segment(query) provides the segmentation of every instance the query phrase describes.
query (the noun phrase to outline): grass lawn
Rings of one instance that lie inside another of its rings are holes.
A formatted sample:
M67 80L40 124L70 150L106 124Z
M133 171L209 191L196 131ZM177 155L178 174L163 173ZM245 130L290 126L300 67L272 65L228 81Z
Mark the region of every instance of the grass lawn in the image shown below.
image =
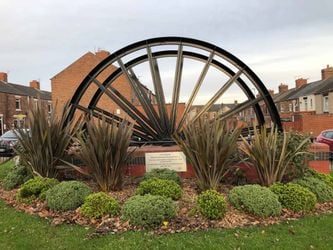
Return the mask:
M0 249L238 249L324 249L330 249L333 245L333 215L325 215L318 217L308 217L298 221L265 227L254 227L242 229L226 230L214 230L158 236L151 235L143 232L131 232L113 235L109 234L105 236L97 237L90 239L85 239L87 234L94 231L81 226L71 225L64 225L53 227L45 220L17 211L10 207L0 200Z

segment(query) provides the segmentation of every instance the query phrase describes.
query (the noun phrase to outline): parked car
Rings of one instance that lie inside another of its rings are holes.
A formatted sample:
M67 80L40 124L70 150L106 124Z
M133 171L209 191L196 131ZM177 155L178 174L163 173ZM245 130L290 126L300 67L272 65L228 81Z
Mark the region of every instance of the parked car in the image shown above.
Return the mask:
M333 129L327 129L329 130L325 130L321 132L319 136L317 136L316 141L317 142L321 143L325 143L325 144L329 145L330 149L330 151L333 151Z
M13 148L17 143L18 141L18 135L17 131L11 130L4 133L4 134L0 136L0 157L10 157L15 155ZM26 132L26 130L24 130L22 131Z

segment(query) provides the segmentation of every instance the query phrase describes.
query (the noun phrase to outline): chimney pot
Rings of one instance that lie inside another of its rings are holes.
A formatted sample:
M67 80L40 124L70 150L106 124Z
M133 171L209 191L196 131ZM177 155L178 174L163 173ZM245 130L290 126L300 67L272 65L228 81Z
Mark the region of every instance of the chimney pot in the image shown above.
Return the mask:
M301 88L299 87L303 87L302 86L307 84L307 79L301 78L295 80L296 85L296 89Z
M30 80L30 87L35 88L33 89L38 89L39 91L40 87L40 82L36 80L32 80L31 82Z
M0 72L0 81L7 82L8 82L8 77L7 73L3 72Z
M327 67L321 70L322 77L322 81L323 80L327 79L333 76L333 67L332 67L328 64L327 63Z
M288 91L288 85L287 84L283 84L281 83L278 88L279 88L279 93L283 93Z

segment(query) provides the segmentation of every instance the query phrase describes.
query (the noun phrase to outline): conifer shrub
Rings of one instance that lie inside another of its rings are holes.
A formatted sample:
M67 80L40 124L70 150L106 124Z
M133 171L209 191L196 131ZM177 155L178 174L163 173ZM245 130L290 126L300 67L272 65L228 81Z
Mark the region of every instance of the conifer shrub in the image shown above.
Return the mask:
M145 181L140 182L140 183L137 189L137 194L143 195L148 194L154 195L158 195L170 198L174 200L178 200L181 196L181 188L175 181L169 180L160 179L156 178L152 178Z
M180 185L181 183L181 179L179 175L178 175L176 171L164 168L165 169L153 169L149 172L146 172L143 177L143 180L147 180L149 179L156 178L168 180L172 180L176 182L176 183Z
M333 200L333 188L331 187L323 181L319 179L312 177L304 177L304 178L297 180L294 182L304 187L309 189L310 191L316 195L318 202L327 202Z
M48 190L58 184L59 184L59 181L55 179L51 178L36 177L32 179L31 179L26 182L21 186L17 195L17 200L25 202L25 199L30 198L34 199L35 198L39 198L43 200L45 200L46 192Z
M163 221L166 221L172 218L176 215L176 210L175 205L171 199L161 196L147 194L143 196L139 195L134 196L130 198L124 203L122 213L124 220L128 220L131 225L144 227L149 228L161 225Z
M198 207L199 205L199 210L203 216L204 216L209 219L218 219L223 218L226 212L226 202L223 195L214 190L207 190L199 195L197 201Z
M117 200L103 192L97 192L99 193L95 193L88 195L85 199L84 203L81 207L81 211L82 215L88 218L100 218L107 215L113 216L118 214L120 211L120 206Z
M278 199L278 196L272 192L269 188L256 185L245 185L243 186L234 187L230 192L228 196L230 202L236 209L244 211L253 214L257 216L262 217L276 216L281 214L282 208L281 204Z
M46 193L46 199L47 205L51 210L60 211L64 211L73 210L77 208L83 204L86 197L92 192L90 188L82 182L76 181L64 181L50 189Z
M283 207L291 210L297 212L305 212L313 210L314 207L317 201L315 194L313 194L310 190L295 183L288 183L286 184L276 183L270 187L271 191L272 191L277 195L279 200Z

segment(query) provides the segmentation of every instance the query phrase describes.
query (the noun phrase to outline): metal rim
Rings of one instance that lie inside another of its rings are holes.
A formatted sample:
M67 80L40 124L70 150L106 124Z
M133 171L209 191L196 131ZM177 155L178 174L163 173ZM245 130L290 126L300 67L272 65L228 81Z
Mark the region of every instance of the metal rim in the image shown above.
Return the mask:
M118 116L96 106L102 95L106 95L131 117L135 122L133 134L135 138L140 138L142 143L159 144L172 143L171 135L176 131L180 131L183 125L210 67L217 68L229 78L195 116L192 121L194 121L204 114L225 91L233 84L237 84L245 94L248 100L238 105L233 109L221 115L220 119L226 119L243 110L253 107L259 125L263 125L265 121L259 102L264 102L268 110L272 122L282 131L282 128L278 112L268 91L257 75L244 63L232 54L212 44L195 39L179 37L161 37L141 41L127 46L115 52L106 58L100 63L86 76L77 89L70 102L71 106L67 122L72 119L77 109L96 117L103 116L107 119L123 120ZM204 66L188 100L184 111L179 122L176 122L177 108L179 101L180 89L184 57L203 62ZM166 57L176 57L176 65L171 105L171 111L170 116L166 109L166 103L157 59ZM148 61L157 102L157 109L156 111L145 93L134 72L132 67ZM111 85L121 75L125 75L145 112L142 112ZM78 104L91 84L98 87L87 108ZM120 66L101 83L96 79L106 68L116 63ZM137 56L127 62L123 61L124 57L139 51L146 50L143 55ZM152 48L158 48L166 45L176 45L178 50L163 49L153 53ZM258 93L257 98L243 79L243 77L250 81ZM187 50L189 47L205 51L208 55ZM219 59L220 57L233 66L233 70Z

